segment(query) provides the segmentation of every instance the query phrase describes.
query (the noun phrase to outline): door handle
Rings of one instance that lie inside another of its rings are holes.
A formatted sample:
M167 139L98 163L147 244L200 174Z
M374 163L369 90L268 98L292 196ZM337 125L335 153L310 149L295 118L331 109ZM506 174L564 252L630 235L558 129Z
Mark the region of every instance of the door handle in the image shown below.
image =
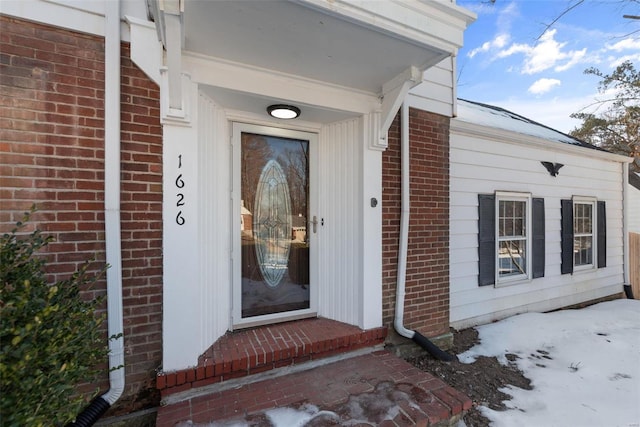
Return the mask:
M311 221L313 233L317 233L317 225L318 223L317 216L314 215L313 218L313 220Z

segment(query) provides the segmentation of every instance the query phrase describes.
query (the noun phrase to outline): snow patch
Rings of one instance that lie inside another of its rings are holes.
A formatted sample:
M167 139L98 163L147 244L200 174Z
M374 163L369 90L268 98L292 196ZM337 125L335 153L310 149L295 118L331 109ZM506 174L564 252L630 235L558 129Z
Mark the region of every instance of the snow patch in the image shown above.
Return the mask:
M502 364L508 364L506 354L510 353L518 355L515 363L531 381L532 391L509 386L500 390L513 397L504 404L510 409L499 411L480 406L481 413L492 421L492 427L522 426L560 426L569 425L584 426L639 426L640 420L640 300L614 300L578 310L564 310L545 314L535 313L522 314L491 324L478 327L480 344L459 355L461 362L472 363L479 356L497 357Z
M457 100L457 119L463 121L504 130L515 132L539 138L546 140L575 145L582 145L579 141L565 134L535 122L519 115L500 108L478 104L460 99Z

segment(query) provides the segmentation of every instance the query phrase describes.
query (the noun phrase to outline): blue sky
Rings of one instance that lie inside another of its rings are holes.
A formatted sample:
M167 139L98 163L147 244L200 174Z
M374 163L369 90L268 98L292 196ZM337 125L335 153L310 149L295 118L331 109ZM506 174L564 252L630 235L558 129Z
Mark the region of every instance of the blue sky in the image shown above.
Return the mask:
M640 2L631 0L587 0L568 12L544 33L545 27L578 0L497 0L492 4L486 0L457 0L459 5L474 11L479 17L465 32L464 46L458 53L458 97L499 106L564 132L569 132L580 123L570 118L570 114L586 107L603 97L597 93L599 77L583 74L584 69L595 67L609 74L618 64L627 59L632 61L636 68L640 68L640 20L624 19L623 15L640 15Z

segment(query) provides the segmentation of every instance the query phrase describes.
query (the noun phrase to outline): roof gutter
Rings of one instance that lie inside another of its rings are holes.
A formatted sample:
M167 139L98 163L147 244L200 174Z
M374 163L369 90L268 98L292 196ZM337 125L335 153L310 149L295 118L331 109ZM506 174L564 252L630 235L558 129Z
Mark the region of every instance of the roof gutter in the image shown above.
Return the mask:
M109 377L110 389L104 394L96 398L77 416L76 420L67 426L91 427L122 395L125 384L123 318L122 287L121 231L120 222L120 66L120 0L105 0L105 120L105 178L105 235L107 271L107 320L109 343Z

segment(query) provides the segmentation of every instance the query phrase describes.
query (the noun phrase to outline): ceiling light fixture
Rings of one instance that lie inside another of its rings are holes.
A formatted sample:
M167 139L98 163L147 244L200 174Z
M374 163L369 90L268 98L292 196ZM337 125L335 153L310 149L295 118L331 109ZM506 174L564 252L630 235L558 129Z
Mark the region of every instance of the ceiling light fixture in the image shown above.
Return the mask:
M271 105L266 108L270 116L280 119L295 119L300 115L301 111L300 109L294 106L282 104L277 104L275 105Z

